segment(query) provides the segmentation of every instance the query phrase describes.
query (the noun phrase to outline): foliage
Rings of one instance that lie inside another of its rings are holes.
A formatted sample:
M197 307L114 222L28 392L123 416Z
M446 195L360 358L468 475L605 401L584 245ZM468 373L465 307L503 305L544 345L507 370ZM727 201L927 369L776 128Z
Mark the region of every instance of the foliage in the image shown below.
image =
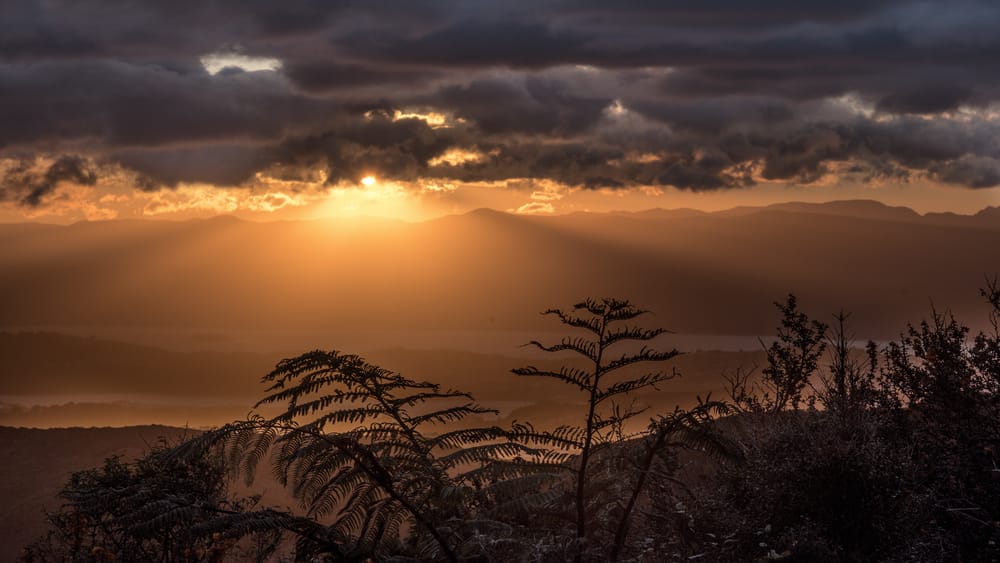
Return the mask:
M833 331L826 335L828 366L823 370L815 354L826 328L797 311L793 298L780 308L783 318L778 340L767 352L769 364L762 372L763 382L754 381L750 370L730 378L732 395L742 414L725 422L745 451L740 464L722 463L716 477L696 488L683 509L666 506L653 515L670 534L659 538L676 553L706 561L727 561L752 555L758 560L819 561L996 561L1000 497L995 460L1000 413L996 375L1000 306L995 282L982 292L992 306L993 333L977 335L970 346L967 329L950 316L937 313L881 350L870 341L863 354L854 346L846 326L847 314L838 313Z
M934 495L934 520L949 530L948 541L965 561L994 560L1000 556L1000 472L998 456L1000 449L1000 359L1000 333L997 329L1000 312L997 285L993 280L983 292L991 306L992 333L979 332L969 344L968 328L958 323L951 314L934 312L930 319L908 329L898 342L891 343L885 352L885 366L881 376L887 388L898 394L906 410L912 432L914 460L921 469L921 485Z
M655 417L644 431L628 433L628 423L644 411L625 399L636 392L656 386L677 376L677 372L658 369L629 370L634 366L663 362L677 356L678 350L659 351L646 344L664 333L664 328L646 329L629 322L648 312L633 306L627 301L606 298L577 303L570 312L552 308L543 314L556 316L564 325L584 331L587 336L565 337L558 344L546 345L534 340L530 344L546 352L570 352L586 367L565 365L556 372L529 366L513 370L518 376L551 378L575 388L584 398L585 412L579 425L524 433L515 438L546 448L546 459L533 460L539 468L565 475L561 486L548 485L563 494L552 499L545 507L572 524L576 544L572 552L574 559L617 560L625 550L634 512L651 473L665 467L664 459L675 445L712 444L700 427L711 415L725 412L725 405L708 400L691 411L678 410L666 416ZM565 534L571 531L564 528L556 531Z
M66 502L61 509L47 515L51 531L24 550L21 561L164 561L203 562L224 560L261 561L273 552L280 535L277 531L262 531L254 534L215 525L223 515L243 513L254 505L255 499L231 500L227 494L226 470L219 456L208 452L182 459L171 456L164 442L132 464L115 457L107 459L102 467L74 473L59 495ZM250 534L252 542L238 540Z
M467 393L442 389L436 384L414 381L365 362L357 356L317 350L282 362L263 379L270 384L269 394L256 405L283 404L285 411L271 418L255 415L205 436L205 440L224 445L231 466L240 468L251 479L259 462L269 457L273 473L299 500L313 526L299 533L296 556L348 559L400 557L424 560L444 559L452 561L482 555L481 550L504 546L483 541L483 531L506 527L490 518L482 504L488 495L483 490L484 480L494 477L486 462L536 451L506 440L508 433L500 428L463 425L468 419L495 412L475 404ZM441 424L450 424L447 431L433 432Z
M678 351L660 352L645 345L632 349L629 345L648 342L665 332L661 329L644 329L627 323L645 312L623 301L608 299L581 303L571 312L547 311L569 326L588 330L593 338L566 338L556 345L530 344L549 352L570 351L592 362L590 370L567 366L553 373L530 367L513 370L521 376L553 377L574 386L586 396L586 413L580 426L543 430L522 422L507 428L478 425L479 417L494 412L476 404L468 394L413 380L364 362L357 356L317 351L284 361L265 377L269 393L256 406L281 405L284 411L270 418L257 414L199 438L197 447L222 446L228 463L250 479L263 460L300 501L305 514L297 521L289 514L272 510L249 512L239 517L260 527L284 528L297 534L296 557L354 561L362 558L429 560L561 560L586 557L618 559L627 549L632 514L646 501L645 486L651 475L666 472L674 461L668 451L678 447L702 447L713 442L703 424L726 409L723 404L707 400L695 409L653 417L647 428L630 435L625 424L643 411L619 399L674 377L676 373L656 370L635 374L633 367L668 360Z
M485 425L482 418L493 413L466 393L407 378L340 352L314 351L282 362L264 378L268 394L256 405L282 408L274 417L257 413L174 448L160 448L132 465L111 458L102 468L76 473L61 495L68 503L50 517L52 531L25 551L25 559L204 561L268 556L283 532L295 537L295 558L302 561L425 560L541 561L590 560L985 561L1000 560L1000 290L995 279L981 292L989 305L991 330L974 335L947 313L937 313L882 348L871 342L862 350L854 342L845 312L836 314L831 328L800 311L794 295L777 305L781 318L774 343L764 346L767 365L728 376L731 405L706 398L692 408L652 414L644 425L636 396L679 375L656 367L679 353L654 349L651 342L666 331L634 324L646 312L617 299L586 300L569 309L544 312L579 333L549 345L533 340L529 345L567 359L559 369L517 368L515 375L557 380L581 396L579 424L548 429L517 421L507 428ZM230 500L225 487L227 469L252 479L263 463L300 501L301 514L254 506L254 499Z
M811 319L799 310L795 295L789 295L785 303L774 302L782 314L781 326L777 329L777 340L765 348L767 365L762 371L760 381L753 381L754 371L740 371L728 378L731 397L736 407L748 412L777 414L789 407L796 411L804 399L803 393L815 372L826 347L827 325Z

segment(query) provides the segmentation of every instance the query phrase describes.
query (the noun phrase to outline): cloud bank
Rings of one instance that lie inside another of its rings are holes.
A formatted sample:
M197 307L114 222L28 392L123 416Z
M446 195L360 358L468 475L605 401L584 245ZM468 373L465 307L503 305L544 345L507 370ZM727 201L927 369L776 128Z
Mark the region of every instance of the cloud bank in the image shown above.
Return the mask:
M372 172L392 181L490 182L531 177L585 190L668 186L695 191L749 188L760 182L816 183L833 174L860 182L926 180L973 189L1000 186L1000 5L990 1L848 0L836 3L807 0L520 1L294 2L236 1L14 0L0 5L0 182L0 199L27 207L45 206L61 183L91 186L125 173L136 191L158 191L192 183L228 187L320 177L329 185L356 181Z

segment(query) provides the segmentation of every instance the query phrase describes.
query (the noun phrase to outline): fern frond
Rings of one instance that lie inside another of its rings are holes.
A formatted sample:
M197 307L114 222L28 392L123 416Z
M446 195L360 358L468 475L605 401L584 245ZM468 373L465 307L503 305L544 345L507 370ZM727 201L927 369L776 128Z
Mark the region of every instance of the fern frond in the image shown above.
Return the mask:
M482 427L453 430L428 438L428 444L433 448L448 449L452 449L489 441L505 438L508 436L508 431L496 426L491 427Z
M595 317L587 318L566 313L559 309L550 309L543 312L543 315L556 315L562 323L568 326L584 329L598 336L601 334L602 326L599 318ZM586 308L582 307L577 308Z
M580 430L573 427L561 427L554 432L538 431L528 422L521 423L515 421L512 425L509 435L510 439L518 442L535 445L574 449L579 448L582 444L578 434L570 430Z
M533 366L528 366L521 368L516 368L511 371L515 374L521 376L547 377L556 379L571 384L584 391L588 391L592 383L593 377L591 373L575 368L564 366L559 369L559 371L541 370Z
M648 373L636 378L614 383L603 390L598 391L595 395L595 399L597 404L619 395L631 393L649 387L656 388L657 384L676 378L676 372L661 372Z
M663 334L671 332L662 328L646 329L636 326L626 327L610 329L607 333L604 340L606 348L622 341L649 341L654 339Z
M474 404L468 404L439 410L410 418L408 422L414 427L418 426L425 423L444 423L457 421L471 415L488 414L497 414L499 411Z
M593 341L580 337L571 338L567 337L561 340L559 344L549 346L545 345L538 341L534 340L530 341L527 345L532 345L545 352L549 352L572 351L586 358L592 362L597 362L597 344Z
M620 357L603 365L599 371L600 376L609 373L630 365L642 362L660 362L672 359L681 353L675 349L665 352L658 351L644 346L638 353L624 354Z

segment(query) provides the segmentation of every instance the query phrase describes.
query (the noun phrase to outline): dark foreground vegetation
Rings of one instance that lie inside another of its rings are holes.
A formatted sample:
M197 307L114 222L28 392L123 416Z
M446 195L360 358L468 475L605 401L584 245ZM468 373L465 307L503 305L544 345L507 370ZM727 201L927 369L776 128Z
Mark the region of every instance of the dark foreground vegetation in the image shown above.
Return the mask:
M766 348L767 364L729 373L729 398L703 398L694 408L652 413L641 408L642 390L669 384L678 374L656 368L679 352L654 348L661 330L637 325L643 312L623 300L588 300L568 310L547 311L572 332L562 342L530 344L566 360L563 369L517 368L516 376L552 378L579 392L579 425L537 429L527 421L504 427L489 425L491 412L465 393L409 379L339 352L312 352L282 362L264 378L269 390L257 406L282 406L277 417L254 415L179 444L162 445L132 464L110 458L103 467L75 473L62 491L63 508L49 515L50 531L24 550L24 561L203 561L284 559L300 561L672 561L1000 561L1000 289L995 281L984 288L992 329L974 336L949 314L936 311L886 346L854 347L846 314L835 315L831 326L805 316L792 296L778 306L782 316L776 341ZM232 478L251 479L261 471L271 471L300 504L293 508L261 506L256 497L236 498Z

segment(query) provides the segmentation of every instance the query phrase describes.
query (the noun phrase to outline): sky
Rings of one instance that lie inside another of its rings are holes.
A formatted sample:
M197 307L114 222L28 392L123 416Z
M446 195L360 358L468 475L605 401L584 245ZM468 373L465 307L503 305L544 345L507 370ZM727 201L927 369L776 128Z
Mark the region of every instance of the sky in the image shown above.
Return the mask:
M874 199L918 210L972 213L1000 202L1000 8L996 1L829 0L508 0L306 1L223 0L4 0L0 10L0 222L204 217L223 213L262 220L371 215L417 220L484 207L533 214L690 207L711 210L792 200Z

